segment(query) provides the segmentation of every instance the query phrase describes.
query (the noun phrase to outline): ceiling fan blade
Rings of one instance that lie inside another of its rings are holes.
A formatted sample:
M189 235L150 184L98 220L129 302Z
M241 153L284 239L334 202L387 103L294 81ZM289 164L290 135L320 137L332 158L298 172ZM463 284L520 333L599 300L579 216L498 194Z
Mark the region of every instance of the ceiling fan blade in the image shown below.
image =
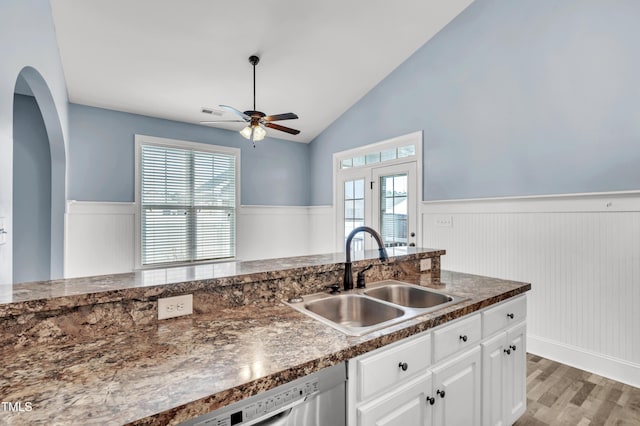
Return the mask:
M202 121L198 122L201 124L205 124L224 123L234 123L232 122L246 123L246 121L242 120L215 120L213 121Z
M268 122L264 124L266 125L264 126L271 128L291 134L296 135L300 133L300 131L298 130L283 126L274 123Z
M299 117L294 113L289 112L291 113L286 113L274 115L263 117L263 120L268 122L275 121L285 120L298 119Z
M251 118L247 115L240 111L230 106L223 105L219 105L220 107L225 109L228 111L238 115L246 122L250 121Z

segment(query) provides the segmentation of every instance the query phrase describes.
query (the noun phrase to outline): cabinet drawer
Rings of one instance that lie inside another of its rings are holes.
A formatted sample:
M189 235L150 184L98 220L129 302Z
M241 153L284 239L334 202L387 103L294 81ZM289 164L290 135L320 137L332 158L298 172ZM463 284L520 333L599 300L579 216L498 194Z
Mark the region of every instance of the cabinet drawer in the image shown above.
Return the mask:
M483 319L483 337L488 337L497 332L511 325L514 325L524 320L526 316L526 296L522 296L515 299L503 303L495 307L488 309L482 313Z
M390 348L383 348L370 355L366 355L356 361L359 380L359 401L365 400L383 390L389 390L390 387L402 382L417 373L422 372L431 364L431 336L429 332L417 338Z
M434 331L434 363L456 352L472 346L481 340L481 318L479 314L476 314L471 317L446 326L441 329Z

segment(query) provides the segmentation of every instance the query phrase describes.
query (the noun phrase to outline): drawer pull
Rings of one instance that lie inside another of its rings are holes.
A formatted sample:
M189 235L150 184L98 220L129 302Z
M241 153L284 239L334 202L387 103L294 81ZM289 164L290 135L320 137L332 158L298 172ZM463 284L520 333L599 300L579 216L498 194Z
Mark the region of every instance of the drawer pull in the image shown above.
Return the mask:
M513 319L514 319L514 314L512 313L508 313L507 316L508 318Z
M512 354L511 353L511 349L510 348L508 349L504 349L504 352L508 355Z
M515 345L511 345L510 347L515 353L516 349L516 346Z
M402 371L406 371L408 368L408 364L405 362L400 362L398 366L398 367L402 369Z
M468 339L467 335L460 335L459 338L461 340L464 342L467 342Z
M431 405L434 405L435 401L435 399L436 398L432 397L427 396L426 398L426 402Z
M441 397L442 398L446 397L445 396L445 392L444 390L442 391L440 391L439 388L437 391L437 395Z

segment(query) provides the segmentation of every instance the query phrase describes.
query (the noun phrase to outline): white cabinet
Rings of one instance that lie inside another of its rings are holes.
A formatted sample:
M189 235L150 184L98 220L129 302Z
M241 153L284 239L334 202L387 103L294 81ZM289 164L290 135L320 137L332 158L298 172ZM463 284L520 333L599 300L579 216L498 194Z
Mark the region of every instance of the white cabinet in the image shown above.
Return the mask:
M506 380L505 389L506 402L505 400L506 415L505 413L506 424L512 425L526 410L526 323L522 322L521 324L506 331L508 345L511 352L507 357L505 378Z
M481 314L474 314L466 318L458 320L433 331L434 339L434 362L438 362L455 353L460 353L466 349L476 346L482 337Z
M357 426L391 426L432 425L432 406L427 402L432 388L431 373L426 372L409 382L357 408Z
M526 410L526 297L522 296L507 301L366 354L349 361L347 411L347 425L352 426L421 426L425 425L446 426L512 425Z
M502 333L482 343L482 389L483 405L482 409L483 425L503 426L505 415L505 397L506 390L505 386L506 382L505 377L507 371L506 362L506 354L507 342L506 333Z
M388 347L383 350L376 351L367 356L361 357L355 360L357 383L358 401L363 401L381 392L388 392L390 388L419 373L424 372L431 363L431 333L424 333L408 341Z
M432 368L435 398L434 411L434 425L441 426L480 426L481 400L481 348L477 346L463 354L437 367Z
M524 317L520 317L519 324L503 331L498 328L496 334L482 342L482 426L494 426L511 425L523 414L526 408L526 325Z

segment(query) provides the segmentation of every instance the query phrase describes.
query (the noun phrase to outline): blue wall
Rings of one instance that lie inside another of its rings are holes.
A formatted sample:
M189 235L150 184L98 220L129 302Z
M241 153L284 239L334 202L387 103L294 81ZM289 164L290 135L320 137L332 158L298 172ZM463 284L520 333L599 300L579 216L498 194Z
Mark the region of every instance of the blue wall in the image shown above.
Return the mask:
M310 201L308 187L309 150L306 144L266 138L253 148L251 143L236 132L103 109L74 104L70 104L69 115L70 132L68 166L68 200L134 202L134 156L135 150L134 135L139 134L241 148L241 203L247 205L308 205Z
M51 160L48 136L40 110L34 97L15 95L13 118L13 134L14 138L13 157L13 282L20 282L46 280L50 279L51 245Z
M0 284L13 282L12 274L13 264L13 192L12 185L13 167L12 163L14 91L18 76L24 77L38 100L47 127L53 165L52 174L52 185L53 191L51 216L53 221L52 240L51 278L58 278L62 276L64 237L64 215L66 199L65 184L65 159L68 130L68 106L67 89L55 33L50 0L0 0L0 217L6 217L5 224L9 233L7 244L0 245Z
M331 153L424 129L424 200L591 192L640 189L640 27L637 23L640 15L640 1L622 0L612 3L602 0L522 0L518 1L476 0L473 4L314 140L311 144L311 205L332 203Z

